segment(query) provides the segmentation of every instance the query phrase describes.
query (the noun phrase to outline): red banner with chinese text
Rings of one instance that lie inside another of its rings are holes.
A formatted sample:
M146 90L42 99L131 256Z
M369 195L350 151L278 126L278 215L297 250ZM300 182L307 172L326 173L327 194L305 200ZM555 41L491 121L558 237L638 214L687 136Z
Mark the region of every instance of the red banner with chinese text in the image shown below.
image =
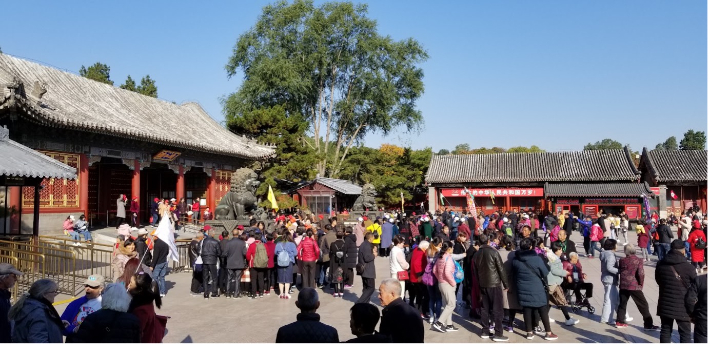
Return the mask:
M484 188L486 189L479 188L473 189L468 187L468 191L475 197L488 197L492 194L496 197L504 197L508 196L519 197L544 197L544 188ZM444 197L467 197L464 188L444 188L440 190Z

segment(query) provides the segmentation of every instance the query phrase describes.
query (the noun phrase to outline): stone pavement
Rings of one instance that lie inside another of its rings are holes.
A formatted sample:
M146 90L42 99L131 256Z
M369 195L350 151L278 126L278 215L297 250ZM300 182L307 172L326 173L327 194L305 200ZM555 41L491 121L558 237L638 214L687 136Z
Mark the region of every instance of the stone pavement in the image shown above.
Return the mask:
M206 300L200 296L194 298L189 292L191 273L176 273L167 275L168 292L162 309L157 310L158 314L170 316L165 342L273 342L279 327L294 321L299 310L294 305L297 293L292 294L293 299L283 300L273 294L262 299L231 299L221 298ZM599 322L602 308L603 290L600 280L600 259L580 258L589 281L594 284L594 295L590 302L596 309L596 314L590 314L585 310L571 316L581 321L575 326L566 326L560 323L565 319L558 309L551 309L551 317L558 322L551 325L553 332L559 336L559 342L635 342L658 342L659 332L644 332L641 316L633 302L629 301L629 313L634 318L627 329L620 330ZM359 296L362 285L358 276L353 288L345 293L345 298L335 298L324 292L320 292L321 307L318 312L323 322L336 328L342 341L353 338L349 328L349 309ZM431 330L429 325L425 323L425 342L489 342L491 339L480 339L480 323L470 321L467 310L457 308L453 319L461 331L450 333L439 333ZM654 277L655 256L654 261L645 264L646 280L644 289L656 326L661 324L656 312L659 290ZM537 337L531 341L524 339L522 316L518 314L514 333L506 333L512 343L543 342L543 337ZM387 259L379 256L376 260L378 282L389 275ZM581 236L576 231L571 238L576 243L578 252L583 252ZM371 301L380 307L376 292ZM635 234L629 233L630 242L636 242ZM61 305L56 308L61 313L67 305ZM622 257L622 248L620 244L617 256ZM673 341L679 342L676 333Z

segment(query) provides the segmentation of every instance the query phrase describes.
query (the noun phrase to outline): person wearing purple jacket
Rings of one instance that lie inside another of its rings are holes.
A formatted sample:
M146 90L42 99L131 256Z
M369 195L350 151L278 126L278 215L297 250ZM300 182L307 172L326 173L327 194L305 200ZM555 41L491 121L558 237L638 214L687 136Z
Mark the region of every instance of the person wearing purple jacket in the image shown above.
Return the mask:
M629 244L624 247L626 257L619 260L618 266L619 274L619 303L617 313L623 315L627 313L627 303L631 297L642 315L644 323L644 330L651 331L656 331L660 328L654 325L652 316L649 311L649 305L642 291L645 277L643 265L644 260L636 256L636 248L633 244ZM628 328L624 317L617 317L616 324L616 328Z

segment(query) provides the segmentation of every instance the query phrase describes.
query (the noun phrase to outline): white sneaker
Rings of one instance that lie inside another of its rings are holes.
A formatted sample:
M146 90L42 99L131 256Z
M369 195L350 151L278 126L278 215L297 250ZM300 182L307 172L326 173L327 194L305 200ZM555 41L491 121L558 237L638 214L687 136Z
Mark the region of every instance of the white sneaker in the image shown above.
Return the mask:
M627 317L625 321L627 324L635 319L632 317Z
M549 320L550 324L556 323L555 322L555 320L551 318Z
M565 325L570 326L574 325L580 322L579 321L578 319L577 319L572 318L568 319L565 323Z

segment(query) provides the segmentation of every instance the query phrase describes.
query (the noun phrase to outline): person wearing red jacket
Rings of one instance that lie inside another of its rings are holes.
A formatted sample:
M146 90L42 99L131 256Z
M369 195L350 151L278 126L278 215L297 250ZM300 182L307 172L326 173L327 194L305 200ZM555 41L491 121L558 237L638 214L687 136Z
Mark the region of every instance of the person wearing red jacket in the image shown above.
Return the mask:
M264 284L269 267L273 269L274 263L274 256L275 246L273 242L273 236L271 241L272 247L270 251L267 247L266 244L262 243L258 234L254 233L252 236L256 236L254 242L247 248L246 258L249 264L251 281L253 294L251 295L254 299L258 297L262 298L265 292L265 288ZM265 249L268 258L266 267L259 267L255 266L255 259L257 250L262 244ZM270 287L266 286L266 290Z
M704 256L706 248L701 248L695 247L699 240L705 241L707 247L707 239L704 232L699 228L694 227L688 237L688 243L690 247L691 259L692 264L696 269L698 274L700 274L704 265Z
M410 268L410 281L413 286L414 296L409 295L414 301L421 314L423 319L429 319L429 304L427 287L422 280L422 276L427 265L428 261L426 255L426 251L429 247L429 241L421 241L418 246L412 253Z
M138 196L133 196L130 205L129 210L131 214L131 224L134 228L138 226L137 218L138 220L138 213L140 210L138 202Z
M277 236L274 232L266 234L266 238L267 242L264 244L267 252L267 254L270 258L268 262L267 268L268 268L266 276L267 278L267 283L265 287L265 293L267 296L270 295L270 291L273 287L277 291L278 285L276 277L275 260L275 251L276 247L275 240Z
M306 237L297 245L298 258L302 263L302 286L305 288L315 288L315 280L316 262L320 256L320 251L319 246L314 237L314 231L310 228L306 233Z

